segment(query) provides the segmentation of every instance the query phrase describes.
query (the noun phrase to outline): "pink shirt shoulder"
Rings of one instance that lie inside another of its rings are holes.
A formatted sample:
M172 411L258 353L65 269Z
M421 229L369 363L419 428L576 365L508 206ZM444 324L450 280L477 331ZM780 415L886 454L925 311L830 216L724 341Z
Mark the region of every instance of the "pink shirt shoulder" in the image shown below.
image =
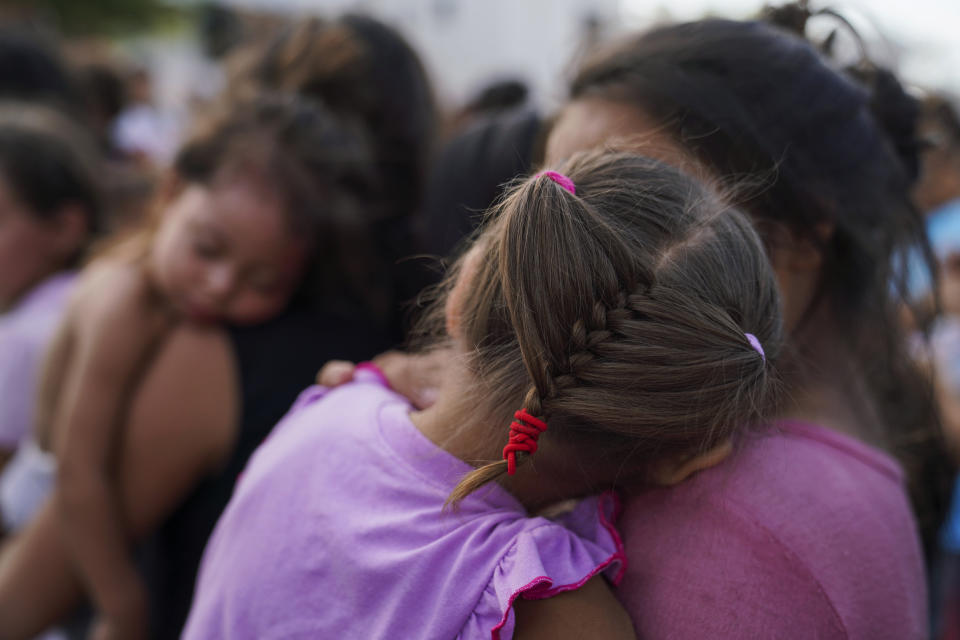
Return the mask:
M41 371L41 365L48 345L52 339L66 311L69 297L76 281L75 272L65 272L50 277L25 295L16 308L0 316L0 448L14 451L32 427L34 402Z
M787 421L778 423L773 432L749 441L732 459L676 487L648 492L627 500L621 523L628 559L627 572L619 592L642 637L685 638L779 638L784 637L898 639L927 637L927 597L920 543L900 468L891 457L854 439L813 424Z

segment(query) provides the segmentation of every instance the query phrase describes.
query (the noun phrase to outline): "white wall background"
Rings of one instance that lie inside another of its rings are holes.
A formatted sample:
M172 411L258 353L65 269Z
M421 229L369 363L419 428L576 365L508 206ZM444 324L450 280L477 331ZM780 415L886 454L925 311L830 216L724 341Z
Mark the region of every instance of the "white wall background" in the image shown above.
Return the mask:
M491 81L511 77L527 81L536 104L548 110L562 99L573 58L583 49L591 19L603 37L669 20L690 20L710 15L734 18L751 17L765 4L764 0L220 0L233 6L298 15L307 14L334 15L347 11L364 11L393 25L405 35L420 54L431 75L439 98L447 106L457 106ZM831 6L851 20L868 43L872 58L895 67L906 81L926 89L946 90L960 97L960 0L814 0L813 6ZM208 93L217 87L216 75L200 59L196 44L187 39L176 42L146 40L130 43L132 51L154 69L158 98L166 106L183 105L191 93ZM837 23L821 18L823 30ZM189 4L200 0L173 0Z
M507 77L514 77L527 81L537 102L548 103L557 100L562 92L562 73L570 63L571 57L585 42L587 20L594 20L603 28L616 29L621 12L621 0L228 0L233 6L298 14L309 13L333 15L347 11L364 11L391 24L407 36L422 57L435 82L439 97L447 104L459 104L490 81Z

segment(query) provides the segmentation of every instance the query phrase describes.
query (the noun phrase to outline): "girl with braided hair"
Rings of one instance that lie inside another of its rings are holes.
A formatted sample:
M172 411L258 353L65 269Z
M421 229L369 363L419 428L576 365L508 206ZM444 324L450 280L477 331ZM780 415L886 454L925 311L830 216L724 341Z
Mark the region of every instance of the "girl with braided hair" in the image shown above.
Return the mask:
M775 279L759 239L747 218L688 177L655 161L634 155L591 153L517 184L493 213L444 285L430 326L442 328L441 344L454 352L435 405L419 413L388 386L378 368L361 365L354 381L335 389L309 389L253 457L207 547L185 638L339 637L526 638L633 637L632 627L600 576L617 583L622 572L622 548L611 522L617 499L605 490L619 487L639 491L677 481L722 459L751 425L760 425L776 401L775 361L780 350L781 324ZM583 498L555 521L533 515L555 502Z
M629 565L618 593L642 637L682 639L719 638L862 638L895 640L927 637L927 604L921 539L930 550L945 507L951 474L944 473L942 441L930 382L912 362L900 323L906 281L891 270L897 259L925 244L922 219L910 202L910 187L917 175L916 104L891 74L865 63L855 78L839 71L801 36L811 11L801 2L771 16L782 29L757 21L706 20L661 26L606 45L586 59L573 78L569 100L557 116L546 141L546 163L552 167L583 149L616 148L655 157L711 181L734 179L742 186L727 193L731 203L747 213L762 237L779 282L787 340L779 362L784 399L762 437L742 438L733 456L677 485L626 495L621 525ZM423 408L433 401L443 357L393 353L376 358L393 386ZM325 384L340 384L352 374L351 363L330 362L319 375ZM565 268L559 252L553 266Z

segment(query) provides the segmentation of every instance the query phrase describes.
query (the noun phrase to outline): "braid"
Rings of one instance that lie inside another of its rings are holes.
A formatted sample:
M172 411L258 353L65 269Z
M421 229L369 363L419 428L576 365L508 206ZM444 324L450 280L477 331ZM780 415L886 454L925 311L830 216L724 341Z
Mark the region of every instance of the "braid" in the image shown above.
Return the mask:
M550 425L548 440L582 461L579 467L601 477L612 468L638 467L640 476L649 463L714 447L748 425L760 423L772 400L768 366L779 352L780 316L775 280L758 237L743 214L720 203L685 176L651 160L623 154L591 154L570 161L575 192L552 179L531 179L515 187L488 221L481 237L485 258L480 261L459 313L470 366L491 395L488 416L500 415L505 407L520 405L527 414ZM447 501L454 504L531 456L511 437L506 461L493 462L466 475ZM744 334L756 335L768 355L765 363ZM617 462L611 466L590 463L599 460Z
M579 318L574 321L570 336L570 350L564 369L553 377L553 388L549 397L554 398L573 388L597 381L597 377L591 368L598 364L598 356L604 353L609 353L608 345L614 345L625 335L623 331L618 331L615 327L622 329L625 321L632 319L632 313L626 307L628 296L621 292L617 297L615 306L609 309L601 300L595 300L585 318Z
M532 415L540 418L545 417L541 398L541 394L534 384L528 389L523 402L523 407Z

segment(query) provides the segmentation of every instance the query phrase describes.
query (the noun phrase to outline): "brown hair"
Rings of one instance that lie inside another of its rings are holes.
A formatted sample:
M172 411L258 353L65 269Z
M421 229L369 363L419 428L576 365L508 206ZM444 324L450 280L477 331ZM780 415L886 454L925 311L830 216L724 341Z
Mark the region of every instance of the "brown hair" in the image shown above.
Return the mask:
M370 143L374 180L364 193L365 214L373 220L368 240L374 248L365 260L371 281L377 282L376 301L382 319L396 330L395 340L402 340L400 302L415 297L428 282L421 268L407 259L419 253L421 244L412 221L420 206L438 118L431 85L418 55L397 30L369 16L348 14L331 21L314 17L294 21L262 42L252 44L234 55L228 88L229 94L242 95L265 90L284 90L321 102L334 113L352 118L365 129ZM368 297L375 296L368 286Z
M307 243L311 258L306 281L300 288L299 295L367 307L378 286L365 267L372 250L368 245L368 220L364 202L371 178L372 164L370 150L363 132L349 120L334 115L321 105L295 95L271 93L232 103L220 103L200 115L195 127L175 158L173 169L178 180L208 187L227 175L256 180L257 184L279 198L291 232ZM107 247L107 252L133 246L137 256L144 256L160 220L157 211L136 230L130 243L123 240Z
M417 54L395 29L368 16L349 14L333 21L312 17L293 22L264 42L258 42L237 52L232 58L228 91L240 96L266 89L296 93L321 102L336 114L349 114L369 131L378 176L377 193L381 201L381 215L387 218L407 217L414 213L420 203L437 121L437 110L428 76Z
M374 180L372 151L365 133L353 120L332 113L324 105L294 94L262 93L254 98L222 106L222 110L215 110L178 153L175 163L177 174L188 181L206 184L225 172L238 171L258 177L281 198L292 229L310 244L311 260L307 283L300 291L326 300L337 299L369 307L384 303L373 293L380 289L366 268L374 251L369 245L369 215L366 195Z
M642 472L651 461L710 449L750 425L759 425L774 405L776 384L773 365L780 348L782 333L777 286L760 241L747 218L688 177L656 161L634 155L589 153L577 155L561 169L576 184L576 196L544 176L518 184L495 210L478 239L480 255L460 312L469 370L483 390L489 415L503 418L501 436L505 442L510 413L521 406L550 424L543 438L568 443L587 455ZM486 465L466 476L450 497L453 504L507 470L505 461ZM753 333L763 345L765 360L750 344L744 333Z

